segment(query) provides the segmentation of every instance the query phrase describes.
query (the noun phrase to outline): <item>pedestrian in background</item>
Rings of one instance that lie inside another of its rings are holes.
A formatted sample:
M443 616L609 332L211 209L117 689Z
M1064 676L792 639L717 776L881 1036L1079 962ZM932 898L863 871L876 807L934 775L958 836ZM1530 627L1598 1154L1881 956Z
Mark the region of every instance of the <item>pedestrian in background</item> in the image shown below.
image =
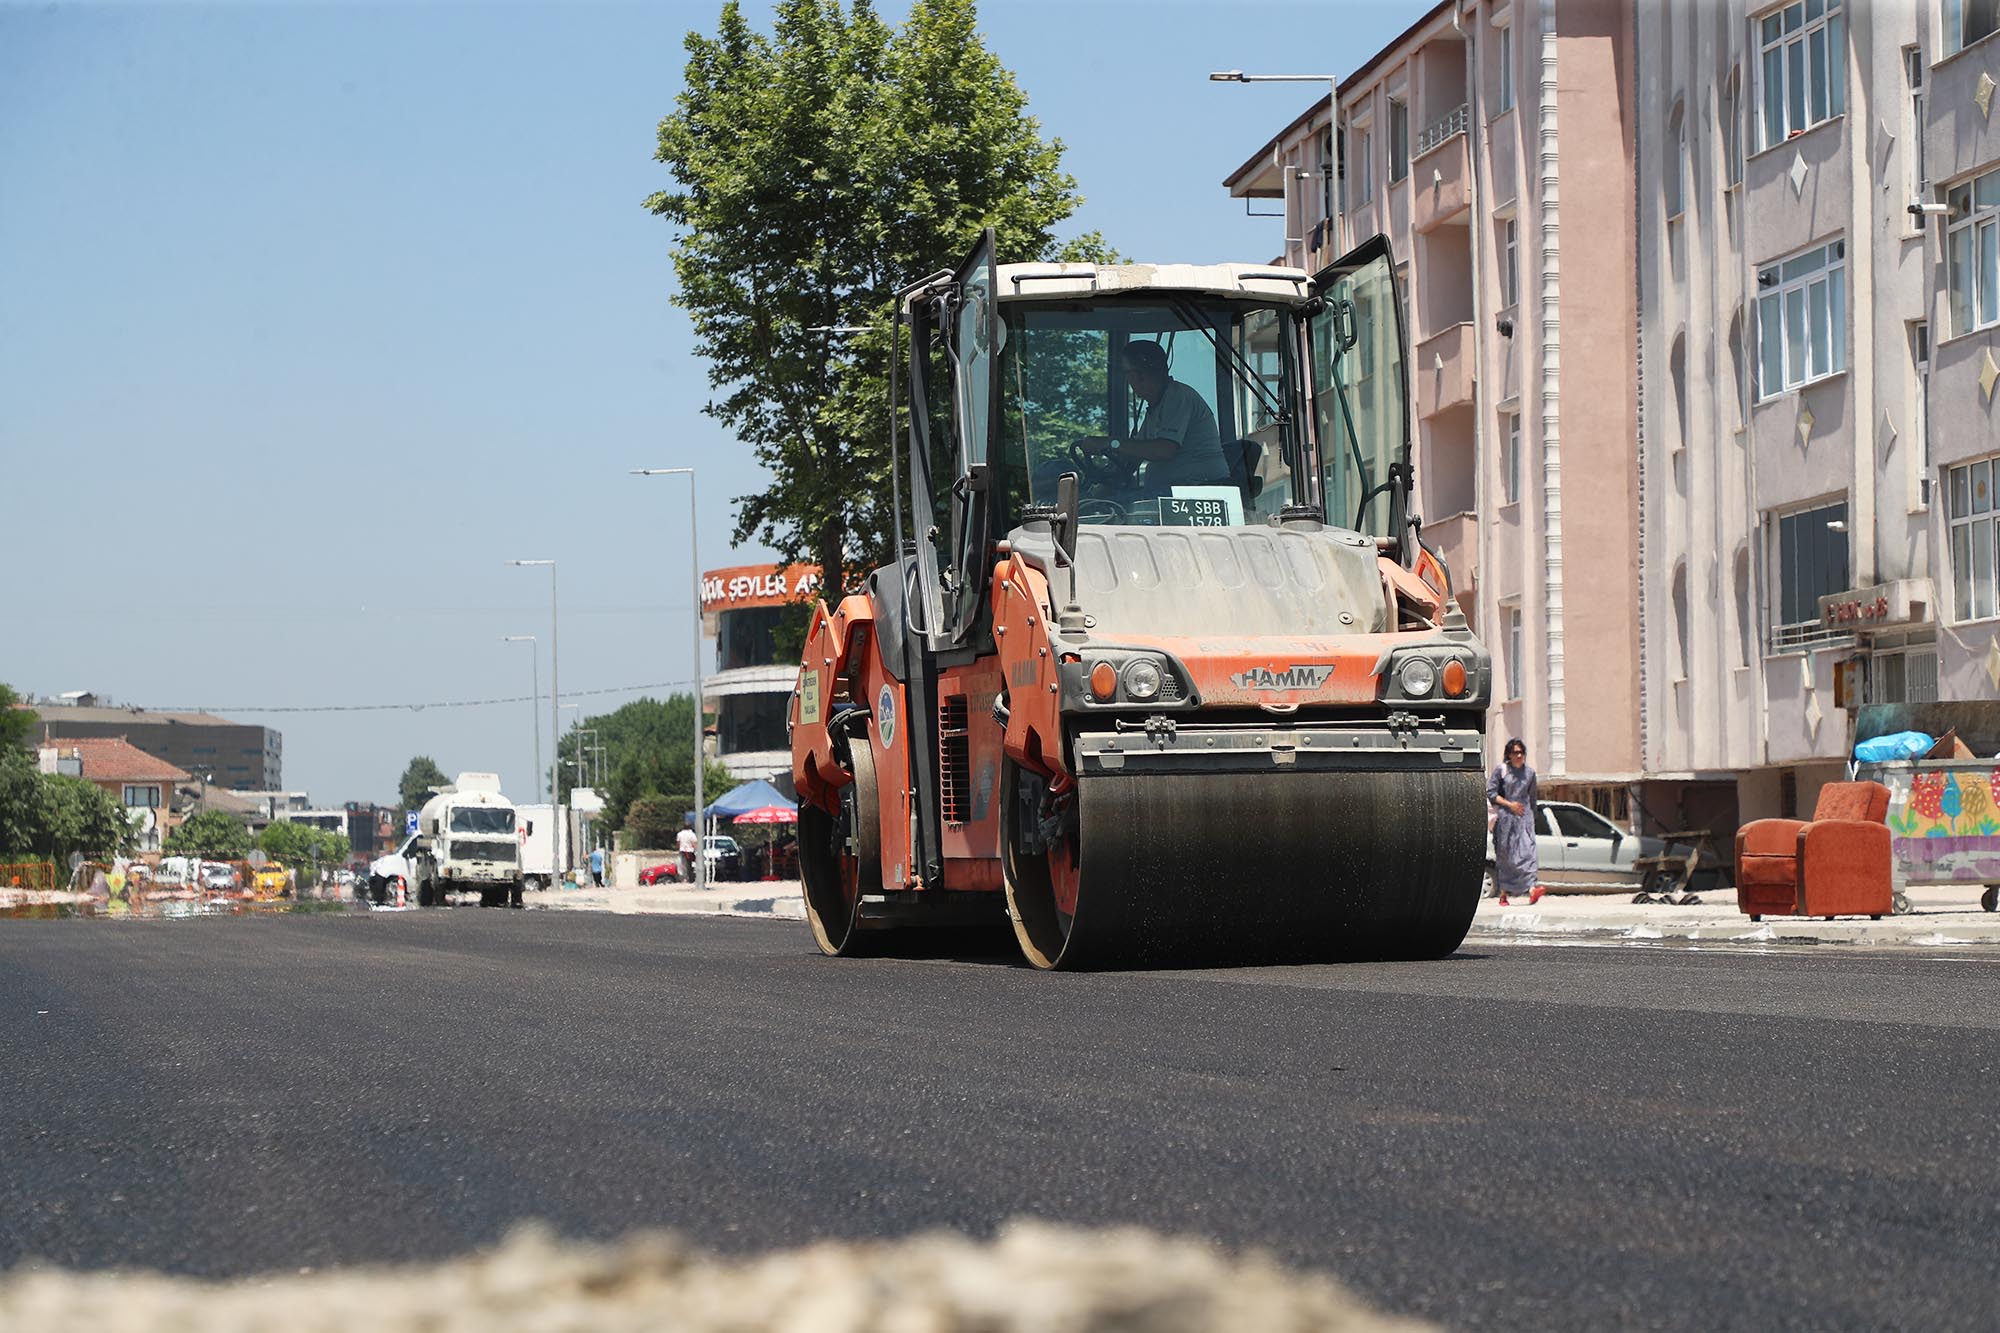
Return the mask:
M603 876L604 854L601 846L592 849L589 858L590 869L593 877L594 886L599 888L603 887Z
M1487 786L1487 798L1494 815L1492 840L1495 856L1494 879L1495 890L1500 906L1510 905L1508 893L1528 891L1530 904L1538 902L1545 890L1536 882L1539 871L1535 827L1538 792L1536 773L1526 763L1526 745L1519 737L1508 740L1503 753L1503 763L1492 769Z
M699 839L691 826L685 826L678 836L677 842L681 867L681 876L683 884L693 882L695 877L695 858L699 848Z

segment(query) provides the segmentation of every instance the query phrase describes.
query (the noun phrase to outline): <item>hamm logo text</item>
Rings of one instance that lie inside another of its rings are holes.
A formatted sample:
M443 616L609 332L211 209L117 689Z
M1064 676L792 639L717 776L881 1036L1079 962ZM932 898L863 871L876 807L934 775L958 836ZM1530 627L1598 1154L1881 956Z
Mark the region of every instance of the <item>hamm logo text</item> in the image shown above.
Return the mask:
M1230 678L1237 688L1273 691L1291 691L1314 690L1320 689L1333 674L1335 669L1332 665L1292 665L1284 669L1268 668L1251 668Z

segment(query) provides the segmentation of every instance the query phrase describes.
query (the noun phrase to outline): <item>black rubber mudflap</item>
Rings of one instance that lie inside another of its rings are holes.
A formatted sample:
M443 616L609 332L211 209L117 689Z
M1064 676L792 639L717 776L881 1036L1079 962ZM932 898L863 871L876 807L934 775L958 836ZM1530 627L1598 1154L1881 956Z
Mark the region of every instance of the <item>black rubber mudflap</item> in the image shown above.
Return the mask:
M1444 957L1458 947L1469 927L1480 895L1484 856L1483 775L1469 769L1401 772L1281 771L1262 773L1091 775L1079 781L1081 870L1075 918L1058 966L1090 968L1324 960Z

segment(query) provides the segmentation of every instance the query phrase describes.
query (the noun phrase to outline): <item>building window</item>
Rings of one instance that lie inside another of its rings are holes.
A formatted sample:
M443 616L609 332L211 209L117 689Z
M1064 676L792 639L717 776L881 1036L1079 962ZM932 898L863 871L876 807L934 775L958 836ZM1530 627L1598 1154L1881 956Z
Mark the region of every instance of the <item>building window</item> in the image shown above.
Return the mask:
M1335 217L1337 209L1336 185L1337 161L1335 154L1335 136L1330 127L1320 135L1319 144L1322 204L1322 217L1328 219Z
M1687 448L1689 437L1688 421L1687 360L1685 333L1677 333L1671 349L1669 370L1676 417L1674 441L1674 450L1679 453Z
M1917 443L1918 503L1928 509L1931 496L1931 456L1928 423L1928 396L1930 365L1928 321L1911 321L1906 328L1911 357L1912 377L1911 391L1913 435Z
M1746 424L1749 414L1750 392L1743 313L1739 306L1733 313L1728 335L1730 359L1738 412L1738 425Z
M1678 680L1685 680L1690 676L1691 658L1691 633L1686 562L1676 563L1671 586L1671 596L1678 653Z
M1496 30L1496 43L1498 66L1495 101L1496 114L1510 110L1514 107L1514 60L1513 37L1511 26L1502 26Z
M1994 473L1999 470L1994 459L1986 459L1948 469L1946 479L1948 498L1953 590L1953 619L1959 621L1982 619L1996 615L1996 548L1994 492Z
M1407 102L1393 97L1388 101L1389 149L1390 153L1389 178L1392 184L1406 178L1409 171L1409 120Z
M1849 553L1846 529L1847 507L1845 500L1781 515L1777 521L1777 566L1779 598L1771 645L1774 652L1832 638L1823 629L1818 606L1819 598L1843 591L1848 587Z
M1941 11L1944 52L1948 56L2000 31L2000 0L1943 0Z
M1734 565L1734 590L1737 625L1737 665L1747 667L1750 663L1754 650L1754 631L1749 552L1747 547L1737 549Z
M1509 216L1502 223L1502 235L1501 250L1502 262L1500 276L1502 309L1518 305L1520 291L1518 257L1518 219Z
M1758 275L1758 329L1760 348L1760 397L1767 398L1845 369L1845 307L1844 241L1834 241L1762 268Z
M1507 636L1507 686L1509 701L1522 699L1524 674L1523 667L1523 645L1524 641L1522 613L1518 607L1506 608L1505 618Z
M1801 0L1761 17L1759 24L1762 129L1759 146L1768 148L1844 112L1844 27L1839 0Z
M1908 95L1906 106L1907 119L1905 129L1907 148L1905 155L1908 198L1913 203L1922 201L1926 194L1926 175L1924 132L1925 120L1924 61L1921 49L1915 45L1903 48ZM1913 216L1908 220L1913 224L1920 224L1921 219Z
M1947 190L1948 223L1949 283L1953 333L1960 334L2000 323L2000 169L1995 169Z
M1520 500L1521 484L1521 415L1517 412L1503 413L1503 454L1502 459L1504 504L1515 504Z
M123 805L128 808L157 808L160 803L160 787L152 785L125 785L123 789Z
M1723 152L1727 186L1741 185L1743 178L1743 141L1740 99L1740 70L1732 69L1722 89L1720 114Z
M1866 702L1872 704L1924 703L1937 701L1937 659L1935 650L1910 650L1874 654L1869 664Z
M1361 207L1372 201L1372 135L1366 127L1350 131L1350 141L1352 148L1352 168L1350 176L1354 206Z
M1688 159L1684 107L1677 104L1671 116L1669 136L1672 147L1672 157L1667 166L1664 185L1666 217L1670 222L1680 217L1685 210L1688 169Z

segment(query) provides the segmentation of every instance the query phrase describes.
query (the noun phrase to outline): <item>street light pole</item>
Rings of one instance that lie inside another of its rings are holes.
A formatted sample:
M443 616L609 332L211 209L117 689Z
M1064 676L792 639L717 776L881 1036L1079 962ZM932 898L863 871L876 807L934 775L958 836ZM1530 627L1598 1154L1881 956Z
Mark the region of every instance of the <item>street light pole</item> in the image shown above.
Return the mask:
M702 585L698 542L696 537L697 503L696 477L694 468L659 468L655 469L631 469L631 476L687 475L690 483L690 523L691 580L694 594L695 631L692 637L692 658L694 689L694 741L693 748L695 811L697 846L695 858L695 883L697 888L706 888L706 845L703 771L704 761L704 715L701 654L702 640Z
M538 713L539 707L538 662L538 646L531 648L531 733L534 742L536 790L538 794L544 791L542 783L543 773L539 735ZM502 637L504 642L527 642L534 646L538 643L535 635L511 635Z
M1263 82L1304 83L1324 83L1329 89L1329 128L1333 136L1336 157L1334 214L1335 232L1333 249L1337 255L1346 249L1337 230L1346 217L1346 188L1344 178L1344 162L1337 160L1345 155L1339 125L1339 76L1327 74L1249 74L1239 70L1211 72L1208 77L1212 82L1245 84Z
M531 560L508 560L506 564L516 567L548 567L551 575L551 753L558 768L560 761L559 684L558 649L558 613L556 563L555 559L535 559ZM551 803L559 807L559 784L552 771L550 779ZM557 866L558 878L565 867Z

